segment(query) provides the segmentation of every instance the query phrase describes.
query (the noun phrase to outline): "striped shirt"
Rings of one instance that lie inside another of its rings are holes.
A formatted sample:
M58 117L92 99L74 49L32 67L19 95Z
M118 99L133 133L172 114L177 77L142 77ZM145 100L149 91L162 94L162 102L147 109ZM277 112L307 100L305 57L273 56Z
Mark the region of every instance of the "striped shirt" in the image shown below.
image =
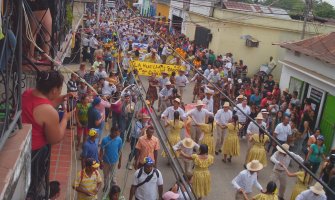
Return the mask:
M98 183L101 183L102 181L101 175L100 174L98 170L92 173L91 177L89 177L84 170L77 172L77 175L74 186L75 188L79 186L86 189L88 192L93 193L94 191L97 187ZM98 198L98 196L97 195L91 196L87 196L86 194L78 192L78 200L97 200Z

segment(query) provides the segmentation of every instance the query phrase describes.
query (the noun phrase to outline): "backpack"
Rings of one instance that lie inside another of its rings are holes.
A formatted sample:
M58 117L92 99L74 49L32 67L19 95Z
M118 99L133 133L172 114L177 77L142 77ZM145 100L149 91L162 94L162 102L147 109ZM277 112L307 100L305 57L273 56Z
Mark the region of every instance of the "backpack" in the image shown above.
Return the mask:
M152 174L147 177L146 178L145 180L135 186L138 187L139 187L146 183L150 181L154 175L155 173L158 179L159 177L159 173L157 169L154 169ZM140 178L142 174L144 169L142 168L144 167L140 168L139 172L136 178L138 179Z

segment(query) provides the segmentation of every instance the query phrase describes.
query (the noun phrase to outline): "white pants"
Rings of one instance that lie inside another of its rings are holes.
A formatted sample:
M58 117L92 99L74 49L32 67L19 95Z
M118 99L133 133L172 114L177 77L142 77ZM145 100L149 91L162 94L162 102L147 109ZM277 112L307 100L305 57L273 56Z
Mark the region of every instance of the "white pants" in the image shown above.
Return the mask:
M227 128L225 129L221 128L218 124L217 126L217 135L216 142L215 151L218 152L222 148L225 136L227 132Z
M108 187L108 184L113 183L111 184L116 184L115 176L116 174L116 167L117 163L113 164L110 164L104 163L103 169L104 181L104 187Z
M282 198L284 197L284 195L286 188L287 180L287 176L285 170L279 171L274 169L272 175L270 176L270 180L275 182L279 181L279 183L278 196Z
M197 143L199 143L199 140L201 136L202 132L200 128L194 125L191 125L191 138Z

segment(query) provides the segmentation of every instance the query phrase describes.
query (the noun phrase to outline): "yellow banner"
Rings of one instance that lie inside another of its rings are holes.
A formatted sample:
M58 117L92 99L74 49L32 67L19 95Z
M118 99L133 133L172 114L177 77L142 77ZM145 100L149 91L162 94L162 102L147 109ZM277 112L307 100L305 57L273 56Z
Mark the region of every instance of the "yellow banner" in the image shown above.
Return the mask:
M139 75L149 76L153 74L151 73L157 73L155 74L159 75L163 72L167 72L170 76L173 71L177 72L179 69L185 70L185 68L184 66L172 65L163 64L146 62L138 61L131 61L131 67L132 65L133 69L137 69Z

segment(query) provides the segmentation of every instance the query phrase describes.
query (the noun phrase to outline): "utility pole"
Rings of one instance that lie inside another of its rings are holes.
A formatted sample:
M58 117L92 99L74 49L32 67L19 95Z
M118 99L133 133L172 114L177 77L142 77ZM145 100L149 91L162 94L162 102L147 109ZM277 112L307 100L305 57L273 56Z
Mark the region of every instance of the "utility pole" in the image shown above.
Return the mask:
M308 17L312 7L312 0L305 0L306 4L304 15L304 19L303 28L302 32L301 39L304 39L306 30L306 28Z

